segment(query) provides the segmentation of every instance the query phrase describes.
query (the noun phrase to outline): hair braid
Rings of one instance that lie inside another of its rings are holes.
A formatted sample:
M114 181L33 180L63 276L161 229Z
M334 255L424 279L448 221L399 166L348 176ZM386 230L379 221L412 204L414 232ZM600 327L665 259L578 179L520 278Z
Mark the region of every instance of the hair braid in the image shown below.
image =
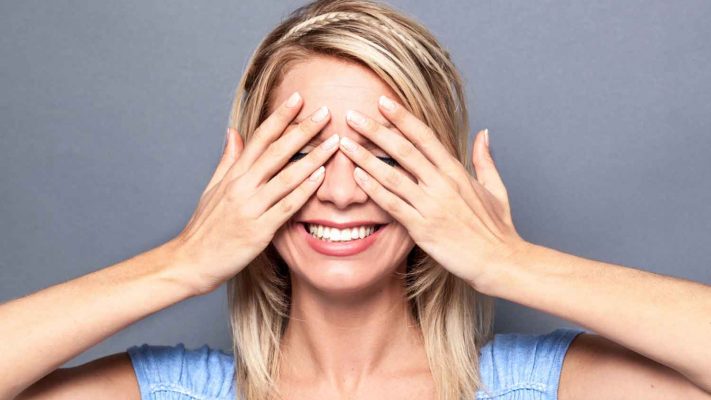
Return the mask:
M369 25L374 26L396 36L407 45L407 47L419 55L419 58L430 67L436 69L441 68L430 52L425 49L420 43L416 41L407 33L393 26L384 23L380 20L366 14L347 12L330 12L318 15L301 22L293 27L276 42L279 43L292 38L297 38L312 30L322 27L329 24L345 20L357 20ZM448 53L445 50L445 56L449 57Z

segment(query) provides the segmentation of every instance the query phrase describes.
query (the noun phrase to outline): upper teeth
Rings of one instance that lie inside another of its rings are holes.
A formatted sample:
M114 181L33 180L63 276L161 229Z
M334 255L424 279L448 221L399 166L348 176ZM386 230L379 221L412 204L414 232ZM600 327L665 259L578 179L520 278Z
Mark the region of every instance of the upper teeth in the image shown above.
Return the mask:
M344 241L357 239L361 239L368 236L374 232L376 226L364 226L341 229L315 224L308 224L308 231L315 237L332 241Z

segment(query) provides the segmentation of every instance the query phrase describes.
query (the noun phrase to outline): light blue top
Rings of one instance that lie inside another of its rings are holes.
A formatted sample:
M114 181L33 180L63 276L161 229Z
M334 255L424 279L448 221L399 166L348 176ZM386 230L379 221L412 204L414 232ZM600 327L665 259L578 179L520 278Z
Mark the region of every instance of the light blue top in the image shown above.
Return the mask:
M576 328L559 328L545 334L499 333L480 350L480 374L488 393L480 389L477 393L477 399L514 400L556 400L562 364L566 352L574 337L586 331ZM233 354L204 345L194 350L186 349L182 342L174 346L149 345L133 346L127 349L137 377L142 399L163 400L235 400Z

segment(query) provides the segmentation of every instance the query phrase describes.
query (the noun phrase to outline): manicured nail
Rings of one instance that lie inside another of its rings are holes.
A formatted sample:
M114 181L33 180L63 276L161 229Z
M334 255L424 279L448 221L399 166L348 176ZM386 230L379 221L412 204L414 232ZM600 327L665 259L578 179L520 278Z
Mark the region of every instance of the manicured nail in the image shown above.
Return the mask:
M287 102L286 105L287 107L291 108L295 107L298 103L301 97L299 93L298 92L294 92L290 97Z
M313 172L309 178L309 180L313 182L318 181L318 180L323 174L325 170L325 168L324 166L320 166L317 170Z
M334 134L322 144L324 150L330 150L334 148L338 144L339 140L339 136L338 134Z
M367 183L368 182L368 178L365 173L361 168L357 167L355 167L354 172L355 177L361 182L363 183Z
M349 110L347 113L347 119L354 123L355 125L360 126L364 126L366 122L366 120L364 116L357 112L353 110Z
M488 129L489 128L485 129L484 133L485 137L485 141L488 148L489 146L489 134Z
M319 122L325 119L325 118L328 114L328 108L325 106L323 106L317 110L315 114L313 114L312 119L313 122Z
M345 150L349 152L352 152L356 150L356 146L354 142L346 137L344 137L346 136L342 137L340 141L341 147Z
M388 111L394 111L396 107L396 103L384 95L379 98L379 104Z
M230 132L231 132L230 128L227 128L223 143L223 152L225 151L229 143L230 137Z

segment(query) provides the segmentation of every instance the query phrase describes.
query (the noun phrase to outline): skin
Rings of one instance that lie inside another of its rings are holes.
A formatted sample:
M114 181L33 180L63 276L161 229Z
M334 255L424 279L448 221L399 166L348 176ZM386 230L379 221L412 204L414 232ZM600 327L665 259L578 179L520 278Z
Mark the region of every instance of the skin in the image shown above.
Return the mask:
M283 228L276 233L273 243L289 267L292 281L292 316L284 337L285 359L282 379L291 396L296 391L306 397L321 398L330 394L339 397L371 397L386 387L401 396L416 388L421 394L424 387L430 386L426 356L415 325L406 309L404 286L393 272L405 272L405 257L414 245L406 229L366 195L353 178L354 162L339 150L325 164L325 177L315 193ZM312 143L300 151L307 152L335 133L364 144L367 139L347 124L345 116L348 109L358 109L386 124L377 107L377 98L384 93L395 95L373 72L363 66L334 59L319 57L293 66L273 93L274 102L270 106L270 112L297 89L304 99L304 106L294 121L299 121L323 105L328 105L332 118ZM318 218L334 221L370 220L390 224L373 246L356 255L344 257L325 256L313 250L298 231L294 221ZM388 155L371 143L366 146L374 155L384 156ZM393 168L378 159L378 169ZM413 387L413 380L426 377Z
M272 240L290 266L294 287L295 313L285 336L285 368L278 384L291 398L433 398L432 383L418 335L402 306L403 296L391 275L404 266L402 256L416 243L448 270L487 295L498 297L563 318L594 332L579 335L566 352L557 393L546 394L561 399L711 399L711 323L711 288L707 285L571 255L522 240L513 227L506 190L489 153L486 132L478 132L472 148L476 178L446 152L428 127L397 104L393 111L376 104L379 94L393 95L368 70L333 59L316 58L282 83L302 91L317 80L324 86L290 108L280 104L245 147L232 129L222 158L191 219L178 238L122 262L0 305L0 335L3 351L0 366L0 398L140 398L135 374L126 353L117 353L73 368L57 369L63 363L138 320L188 298L209 293L240 270ZM364 260L318 258L304 250L290 230L290 219L317 217L389 218L391 225L377 247L388 255L377 259L363 252ZM284 167L287 159L320 132L336 132L357 143L369 139L376 147L330 148L305 146L309 153L304 159ZM333 109L333 118L287 126L298 114L306 116L323 102ZM343 123L346 109L353 107L366 116L365 124ZM393 156L403 168L387 168L373 154ZM324 163L327 173L310 180L305 178ZM365 180L359 179L356 165L364 171ZM337 100L325 96L352 93ZM289 88L277 93L282 100Z
M564 318L594 332L581 334L572 343L564 360L557 396L562 399L625 398L666 398L677 396L692 399L708 399L711 395L711 357L707 344L711 331L707 322L711 307L711 288L702 284L576 256L525 241L517 233L512 222L507 192L489 152L488 132L478 132L471 151L477 177L472 177L454 157L447 153L430 128L392 100L390 108L381 102L377 109L397 130L385 127L367 101L374 102L375 93L359 107L360 118L348 118L339 149L353 164L339 159L337 175L346 187L356 189L340 168L351 170L357 186L384 211L405 228L413 241L449 271L463 279L480 292L512 301ZM326 376L321 386L341 395L363 394L355 377L351 386L339 385L348 373L333 360L347 362L358 377L368 370L359 360L373 361L378 350L387 351L393 345L356 346L359 337L373 335L366 332L358 336L348 335L342 340L332 340L337 332L317 329L328 326L327 319L317 300L306 306L307 290L301 288L300 313L309 317L292 330L290 338L299 345L299 366ZM371 276L382 269L363 263L360 270L351 263L335 265L328 259L324 269L311 270L310 265L299 264L298 245L284 245L295 239L286 229L280 249L298 272L291 274L317 285L332 268L348 271L348 279L335 287L339 293L348 282L362 282L352 276ZM405 170L384 168L371 151L352 140L351 129L371 141L398 161ZM329 63L334 65L333 72L345 76L335 60L317 59L297 72L301 82L323 79ZM347 316L345 323L359 319L358 303L352 302L350 313L347 305L336 315ZM329 213L333 198L324 196L323 212ZM309 381L318 385L319 378L314 374ZM338 104L339 114L344 103L343 99Z

